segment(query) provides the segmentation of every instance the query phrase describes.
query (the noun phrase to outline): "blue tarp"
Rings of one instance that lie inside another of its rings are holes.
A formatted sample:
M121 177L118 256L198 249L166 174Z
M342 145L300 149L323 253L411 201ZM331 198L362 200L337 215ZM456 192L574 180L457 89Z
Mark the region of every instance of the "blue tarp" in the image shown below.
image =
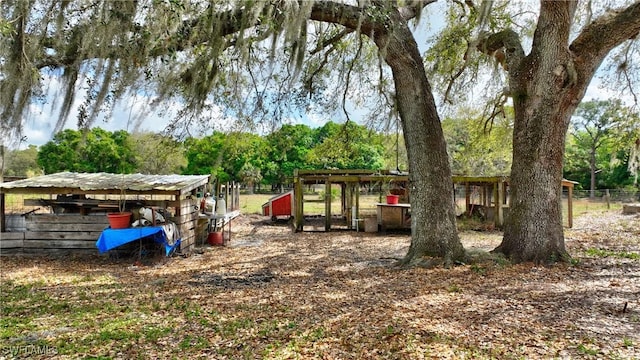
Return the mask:
M122 229L114 229L108 228L103 231L96 243L96 245L100 253L102 253L127 243L147 237L152 237L154 241L164 245L167 257L180 244L181 240L179 239L172 244L168 243L167 238L162 226L147 226L145 227L141 227Z

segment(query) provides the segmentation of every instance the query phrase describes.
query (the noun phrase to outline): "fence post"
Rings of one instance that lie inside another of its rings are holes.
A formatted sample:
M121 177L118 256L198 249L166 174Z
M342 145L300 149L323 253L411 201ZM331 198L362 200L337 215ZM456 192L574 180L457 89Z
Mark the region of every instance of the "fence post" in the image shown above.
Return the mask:
M606 189L605 192L605 199L608 211L610 208L610 194L609 189Z
M567 218L568 216L568 224L569 228L572 228L573 222L573 186L568 186L568 201L567 205L568 213Z

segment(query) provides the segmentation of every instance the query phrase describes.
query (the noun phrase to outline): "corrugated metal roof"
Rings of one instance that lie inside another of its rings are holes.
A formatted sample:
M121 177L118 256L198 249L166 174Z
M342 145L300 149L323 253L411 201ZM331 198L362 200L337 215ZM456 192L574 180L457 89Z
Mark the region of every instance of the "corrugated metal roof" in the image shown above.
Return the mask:
M27 192L34 189L39 191L48 190L56 191L68 189L75 189L87 192L100 193L98 192L112 193L116 191L120 191L124 188L125 192L134 193L143 192L147 193L156 192L180 192L189 191L208 183L210 175L155 175L133 174L86 173L61 172L12 182L0 183L0 192Z

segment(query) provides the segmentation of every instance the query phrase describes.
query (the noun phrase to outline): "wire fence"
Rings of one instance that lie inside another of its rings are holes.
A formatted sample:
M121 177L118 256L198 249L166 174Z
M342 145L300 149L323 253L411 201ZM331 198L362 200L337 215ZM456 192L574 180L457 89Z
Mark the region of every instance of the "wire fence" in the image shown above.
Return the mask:
M587 200L593 202L600 202L605 203L609 202L616 203L634 203L640 201L640 191L620 189L599 189L592 192L589 190L573 190L573 198L577 200ZM568 196L566 191L563 193L564 197Z

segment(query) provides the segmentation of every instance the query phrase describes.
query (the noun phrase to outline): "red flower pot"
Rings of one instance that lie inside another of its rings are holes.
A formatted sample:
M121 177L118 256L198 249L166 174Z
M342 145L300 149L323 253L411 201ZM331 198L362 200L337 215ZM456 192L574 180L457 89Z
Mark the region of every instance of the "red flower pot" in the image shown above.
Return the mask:
M120 213L108 213L107 215L111 229L119 229L128 228L130 224L131 212L124 212Z

